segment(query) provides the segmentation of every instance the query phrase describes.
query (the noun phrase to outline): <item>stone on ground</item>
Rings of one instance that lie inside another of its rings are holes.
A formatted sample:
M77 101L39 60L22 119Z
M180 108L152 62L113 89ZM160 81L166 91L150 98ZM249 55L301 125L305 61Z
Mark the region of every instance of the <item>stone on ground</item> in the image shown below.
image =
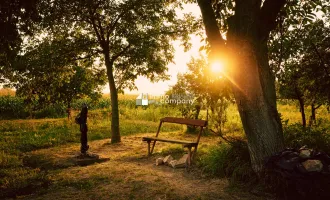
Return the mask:
M301 164L303 165L303 166L307 171L312 172L318 172L322 171L323 167L323 165L321 161L319 160L307 160Z
M188 160L188 154L184 154L176 163L175 168L181 168L186 167Z
M164 158L162 157L160 157L156 159L156 166L161 165L163 165L165 163L163 162Z
M310 158L311 154L311 150L307 149L302 149L304 150L300 150L299 157L306 159L304 158Z
M166 156L163 160L163 161L165 165L169 165L170 163L173 159L174 158L170 155Z
M169 167L170 166L174 168L175 168L177 161L178 160L173 160L169 163Z

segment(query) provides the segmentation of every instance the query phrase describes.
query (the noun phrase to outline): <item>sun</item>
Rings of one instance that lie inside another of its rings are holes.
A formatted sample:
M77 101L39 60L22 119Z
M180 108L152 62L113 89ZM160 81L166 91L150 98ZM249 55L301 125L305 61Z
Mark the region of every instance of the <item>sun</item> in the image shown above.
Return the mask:
M224 69L223 63L216 61L218 62L213 62L211 65L211 71L215 73L221 73L225 70Z

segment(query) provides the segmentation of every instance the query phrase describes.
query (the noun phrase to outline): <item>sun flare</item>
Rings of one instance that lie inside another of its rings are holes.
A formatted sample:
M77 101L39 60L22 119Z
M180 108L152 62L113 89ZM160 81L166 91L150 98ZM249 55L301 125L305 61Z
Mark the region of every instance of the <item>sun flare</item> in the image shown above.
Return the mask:
M211 71L217 73L222 73L224 69L224 67L222 63L220 62L216 62L212 63L211 67Z

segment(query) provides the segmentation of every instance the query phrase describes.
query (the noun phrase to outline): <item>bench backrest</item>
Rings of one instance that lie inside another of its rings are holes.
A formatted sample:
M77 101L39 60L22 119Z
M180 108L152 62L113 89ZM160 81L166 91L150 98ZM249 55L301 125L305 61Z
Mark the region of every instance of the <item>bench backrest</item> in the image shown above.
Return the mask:
M206 127L208 122L206 120L192 119L181 118L171 117L164 117L166 118L162 118L161 121L162 122L172 123L183 124L195 126Z

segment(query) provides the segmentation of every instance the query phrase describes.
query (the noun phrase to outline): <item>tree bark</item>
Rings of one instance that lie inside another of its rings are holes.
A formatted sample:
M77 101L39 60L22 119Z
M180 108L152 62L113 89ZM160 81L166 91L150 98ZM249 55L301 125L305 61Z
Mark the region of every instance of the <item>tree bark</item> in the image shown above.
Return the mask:
M111 143L117 143L121 141L120 133L119 128L119 118L118 99L118 95L114 79L113 72L113 64L110 59L109 54L110 53L104 53L105 62L109 84L111 101L111 109L112 113L111 118L112 116L111 125Z
M264 62L264 55L267 59L267 51L260 49L260 45L253 45L245 39L235 40L232 50L239 54L239 58L235 58L237 62L233 68L231 75L233 83L233 88L234 95L242 122L244 130L248 140L248 144L251 161L254 171L258 173L262 171L265 159L273 154L282 150L284 146L281 122L276 107L276 102L274 82L267 80L268 77L271 81L272 80L267 69L268 63ZM233 42L230 38L228 42Z
M304 102L303 98L300 97L298 98L300 109L302 119L302 123L303 127L306 127L306 122L305 111L304 107L305 108Z
M71 104L72 103L68 102L67 108L67 112L68 122L70 120L71 116Z
M309 121L310 125L310 126L314 124L316 124L316 110L322 105L315 106L315 105L314 101L311 105L311 110L310 123Z
M275 80L269 67L267 43L269 32L273 27L265 27L261 25L264 19L260 15L268 12L260 12L260 5L261 1L245 0L243 1L236 1L235 10L235 15L228 19L229 29L227 36L226 50L231 62L227 76L232 83L232 88L247 139L252 166L255 172L259 174L263 171L264 163L266 158L280 151L284 148L284 142L280 118L276 106ZM206 30L210 32L214 31L211 26L205 23L205 21L212 22L212 19L208 19L210 14L209 8L211 5L209 1L198 0ZM269 25L273 26L273 23L267 23L275 20L273 10L267 19L265 26ZM212 44L212 40L208 40L211 46L217 47L219 44ZM275 12L280 10L280 6L276 6ZM207 37L215 34L210 34L206 31ZM266 0L265 5L269 5L268 1ZM205 1L209 3L207 7L206 5Z

